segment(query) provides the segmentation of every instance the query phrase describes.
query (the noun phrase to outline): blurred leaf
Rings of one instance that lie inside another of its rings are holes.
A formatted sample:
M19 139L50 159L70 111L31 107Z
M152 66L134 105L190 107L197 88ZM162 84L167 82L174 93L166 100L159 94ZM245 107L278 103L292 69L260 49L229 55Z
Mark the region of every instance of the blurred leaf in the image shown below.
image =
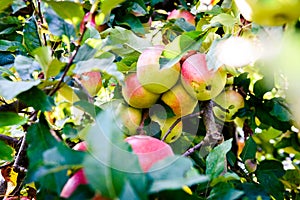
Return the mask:
M83 44L79 49L77 54L74 60L75 64L77 62L83 61L86 61L93 58L95 54L97 51L97 50L86 44Z
M244 196L249 199L270 199L270 197L264 189L264 185L255 183L246 183L248 182L241 184L238 185L238 188L244 191Z
M19 50L20 51L25 51L25 49L22 44L21 42L17 41L16 41L0 40L0 51L5 51L14 52Z
M0 127L5 126L18 125L22 125L26 123L27 121L27 119L21 116L16 113L12 112L0 112Z
M75 101L74 106L75 106L87 113L91 116L95 118L97 114L99 114L100 113L102 109L95 105L87 101L81 101L83 100L76 102Z
M210 182L210 186L214 187L216 185L219 183L232 181L237 180L238 182L241 178L236 174L231 172L228 172L223 175L215 178Z
M188 22L183 18L179 18L175 20L174 25L178 26L179 28L186 32L194 31L195 30L195 26Z
M152 183L149 190L150 193L155 193L164 190L172 190L179 189L186 185L187 186L191 186L200 183L205 183L209 181L208 177L204 175L200 175L193 166L192 162L189 158L178 156L174 156L172 157L168 157L154 164L149 171L148 175Z
M249 73L247 72L245 72L236 77L234 77L234 85L235 85L240 88L242 88L245 93L249 92L250 78L248 78Z
M15 62L14 61L15 58L13 54L9 52L0 52L0 58L1 56L0 62L0 66L11 65Z
M223 143L215 147L208 155L206 159L206 175L208 175L213 179L217 177L223 173L225 169L226 165L226 157L227 151L228 153L231 148L232 144L232 139L230 139L223 142Z
M11 7L13 11L13 13L15 13L22 9L27 7L26 3L24 1L20 0L14 0L12 5L11 6Z
M61 190L67 179L66 174L67 170L63 169L55 171L49 171L46 167L44 161L44 152L58 145L58 141L53 137L51 133L47 123L43 115L40 116L39 122L29 127L26 137L28 144L27 155L29 159L29 165L28 172L26 178L27 182L36 182L37 186L42 194L45 190L49 192L54 192L58 196Z
M13 0L1 0L0 3L0 12L4 10L13 3Z
M36 70L40 69L40 66L33 58L20 55L17 55L14 61L14 65L18 73L23 80L28 80L32 79L32 73Z
M292 118L292 114L289 108L289 104L288 106L287 103L283 98L279 97L277 98L273 98L269 101L272 105L273 108L272 109L270 113L271 115L275 117L281 121L287 122L291 120Z
M186 54L189 50L198 50L203 42L207 35L207 33L205 33L197 31L191 31L193 32L188 32L186 36L191 38L195 41L194 42L190 42L188 39L186 46L182 46L185 47L179 52L174 55L173 55L171 59L167 58L161 57L159 61L161 70L162 69L165 68L169 68L173 66L181 60L182 56ZM165 54L164 52L161 54ZM181 37L183 37L182 35ZM166 52L167 54L167 51Z
M24 92L20 93L17 97L19 99L26 104L26 105L31 106L36 110L47 111L51 111L53 106L55 106L53 98L47 95L41 90L36 87L32 87L32 88Z
M237 199L239 199L244 193L243 191L235 189L232 184L224 182L222 183L220 183L213 187L213 188L210 193L210 194L207 199L219 200L228 199L232 200Z
M103 0L101 3L100 7L102 12L103 12L104 15L106 15L110 14L111 10L115 8L120 4L126 0Z
M300 184L300 170L298 169L294 169L292 170L287 170L284 176L283 177L284 182L283 182L287 188L294 190L297 190L297 188Z
M232 15L225 13L221 13L213 17L210 21L211 24L218 23L219 23L225 26L232 27L232 29L234 25L238 22L236 18L235 19Z
M80 100L78 96L76 95L75 90L76 89L71 88L69 85L65 84L64 83L58 91L58 94L62 96L63 98L69 102L73 103L78 101Z
M28 90L34 86L38 85L40 82L39 80L31 81L22 81L14 82L6 80L0 80L0 96L1 96L8 100L12 99L19 94L23 92Z
M256 96L260 98L263 98L263 95L267 92L271 91L274 87L274 86L273 82L269 82L271 81L265 79L264 77L263 79L261 79L255 82L254 86L253 91L255 95Z
M282 183L279 178L280 178L284 175L285 171L284 171L282 163L278 161L272 160L264 160L259 164L257 169L256 172L257 178L261 185L263 185L266 191L272 195L273 195L275 199L283 199L284 187Z
M48 25L48 27L50 31L53 35L61 37L64 35L68 36L68 38L74 37L76 35L74 26L68 23L57 15L52 9L48 8L46 10L44 15ZM56 3L60 3L62 2L58 2Z
M58 15L59 16L63 19L70 22L74 25L74 27L78 25L81 21L83 19L84 15L83 7L79 3L68 1L61 1L49 0L44 1L47 2Z
M2 160L9 161L9 162L13 161L14 155L13 156L14 150L14 149L8 145L3 141L0 140L0 160ZM0 120L1 118L0 122L1 124L2 120L1 113L0 114Z
M131 152L129 144L124 141L124 135L117 125L112 112L105 110L96 117L96 124L90 128L86 129L87 133L86 140L88 144L88 151L89 153L85 158L83 163L88 181L92 186L95 189L105 196L112 198L119 197L124 189L126 182L130 183L135 192L139 197L141 199L146 199L146 177L139 165L137 156ZM124 165L124 160L127 163Z
M23 31L24 35L24 42L28 50L31 52L35 49L41 46L41 43L39 34L38 34L36 22L34 18L32 17L30 18L29 18L25 24Z
M218 44L225 39L214 39L212 43L207 54L206 53L207 67L210 70L216 70L220 67L224 65L224 63L219 60L221 59L218 59L218 55L220 52L218 50Z
M145 34L144 26L143 25L139 19L139 18L136 17L132 14L128 14L124 16L116 22L119 25L125 25L131 29L133 31L137 33L144 34Z
M241 158L244 163L247 159L255 159L257 149L257 145L253 139L252 137L249 137L246 142L244 147L240 155Z
M121 194L120 195L119 199L122 200L129 200L127 199L134 200L140 200L139 196L136 194L134 189L131 184L127 181L125 181L125 185Z

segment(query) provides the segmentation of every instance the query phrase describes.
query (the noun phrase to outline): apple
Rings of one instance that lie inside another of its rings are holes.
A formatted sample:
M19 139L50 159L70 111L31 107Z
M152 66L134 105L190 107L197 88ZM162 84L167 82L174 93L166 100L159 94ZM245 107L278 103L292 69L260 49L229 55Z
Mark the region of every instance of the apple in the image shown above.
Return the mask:
M132 135L136 134L137 128L139 127L142 120L142 111L139 109L134 108L130 106L120 103L117 108L116 111L116 117L121 120L117 120L122 130L123 131L128 135Z
M184 116L193 112L196 106L198 101L195 96L191 96L184 88L181 83L182 82L178 82L177 84L168 91L162 94L161 99L164 103L170 107L175 115L178 116Z
M142 86L137 77L137 73L131 73L125 77L124 83L122 87L122 93L125 100L130 106L137 108L149 108L154 104L155 104L158 99L161 95L153 93L147 90Z
M244 107L244 100L243 96L234 90L228 90L224 91L214 99L214 101L217 105L218 106L214 106L213 109L215 116L219 118L221 120L223 120L227 122L233 121L232 117L239 109ZM221 107L221 108L219 107L220 105Z
M255 159L249 159L245 160L245 164L244 162L246 170L250 173L254 173L252 172L256 171L257 167L257 163Z
M169 68L165 68L161 69L160 68L159 60L163 51L165 47L161 45L155 45L157 46L150 47L144 50L139 57L137 63L137 77L142 86L149 91L153 93L160 94L165 92L170 89L175 85L179 78L180 72L180 63L176 63L176 64Z
M84 27L86 23L89 23L90 26L95 28L100 32L105 31L103 30L107 29L107 25L106 24L98 25L96 23L96 15L98 14L94 13L92 14L89 12L87 12L84 17L80 24L80 33L83 33Z
M96 71L91 71L89 72L85 72L81 74L77 74L73 77L76 77L80 82L84 88L90 94L88 95L94 96L98 93L102 86L102 80L101 73Z
M295 21L300 17L300 1L296 0L235 0L236 5L245 19L249 21L252 21L260 25L271 26L280 26L287 23Z
M171 11L168 15L167 20L173 19L184 18L186 21L195 26L195 19L194 15L192 15L189 11L185 10L184 10L175 9Z
M226 79L227 75L224 69L220 68L216 71L208 69L206 59L206 54L200 53L196 53L187 58L182 64L181 73L181 82L184 87L191 96L196 96L197 99L201 101L209 100L215 97L221 93L226 83Z
M129 143L131 146L133 151L138 157L139 163L141 167L144 172L148 172L152 165L161 160L169 156L173 156L174 154L172 148L166 143L160 140L150 136L142 135L136 135L134 136L130 136L126 138L125 137L125 141Z

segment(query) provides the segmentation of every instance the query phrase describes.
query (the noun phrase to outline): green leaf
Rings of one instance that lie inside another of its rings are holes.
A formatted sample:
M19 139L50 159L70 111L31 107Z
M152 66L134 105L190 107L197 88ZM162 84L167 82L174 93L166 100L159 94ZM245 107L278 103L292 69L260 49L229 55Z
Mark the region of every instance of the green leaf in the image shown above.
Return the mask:
M84 12L83 7L79 3L68 1L61 1L49 0L44 1L47 2L58 15L59 16L63 19L67 21L72 23L74 26L75 27L81 22L84 16Z
M1 0L0 3L0 12L4 10L8 7L13 3L13 0Z
M9 52L0 52L0 56L1 58L0 62L0 66L11 65L15 62L14 61L15 58L13 54Z
M264 78L262 79L261 79L255 82L254 86L253 87L253 91L255 95L256 96L260 98L263 98L263 95L267 92L271 91L274 87L274 83L271 81L267 80Z
M244 192L244 196L248 198L249 199L270 199L270 197L264 189L264 185L259 184L255 183L249 183L245 182L247 183L239 184L238 188L243 190Z
M256 155L257 148L257 144L255 142L252 137L249 137L247 140L243 149L240 156L243 162L244 162L248 159L254 159Z
M6 80L0 80L0 96L8 100L12 99L21 93L28 90L34 86L38 85L40 82L39 80L31 81L24 81L14 82Z
M25 45L30 52L37 48L41 46L40 36L39 35L37 29L38 29L36 23L35 18L31 17L25 24L23 29L24 37L23 37Z
M282 163L278 161L272 160L263 160L258 166L256 173L257 178L261 185L263 185L266 191L270 194L276 199L283 199L284 187L280 179L285 173Z
M165 190L171 190L180 189L184 186L191 186L200 183L205 183L209 181L208 177L204 175L200 175L193 166L192 162L189 158L178 156L174 156L172 157L168 157L154 164L149 171L148 175L152 183L149 190L150 193L154 193Z
M36 70L40 69L40 66L33 58L20 55L17 55L14 61L14 65L18 73L23 80L28 80L32 79L32 73Z
M18 50L23 51L25 51L24 47L23 47L21 42L17 41L1 40L0 41L0 51L5 51L14 52Z
M228 153L231 148L232 144L232 139L231 139L224 141L224 142L213 149L208 155L206 161L206 175L209 175L212 179L217 177L223 172L224 172L226 165L226 157L227 151Z
M116 123L112 112L105 110L96 117L96 124L93 126L86 129L86 139L88 146L88 154L85 158L83 164L87 178L92 187L105 196L112 198L119 197L124 189L124 188L128 180L135 192L139 197L141 199L146 199L146 177L139 165L137 156L131 152L129 144L124 141L124 135ZM123 164L125 160L127 164Z
M0 141L0 160L11 161L12 161L14 156L13 157L14 149L12 148L3 141ZM1 119L1 115L0 117Z
M0 112L0 127L5 126L18 125L22 125L26 123L27 121L27 119L21 116L16 113L12 112Z
M110 14L111 10L115 8L120 4L126 0L103 0L101 3L100 7L103 14L106 15Z
M278 97L279 98L274 98L270 100L270 104L271 103L273 108L272 109L270 113L271 115L275 117L281 121L287 122L291 120L292 118L292 114L289 108L289 106L285 100L284 98Z
M197 31L193 31L195 32L190 32L186 33L187 38L184 36L178 36L185 38L184 40L188 41L185 47L184 45L180 52L177 50L174 55L173 54L171 59L163 57L161 57L159 61L161 70L162 69L165 68L169 68L173 66L177 63L179 62L183 55L184 55L190 50L198 50L200 47L202 42L203 42L207 35L207 33L204 34L204 33ZM193 42L190 41L192 40L187 40L188 36L189 37L193 39ZM163 52L162 54L164 55L165 53L164 51L166 51L166 53L171 50L164 50Z
M124 16L116 22L119 25L124 25L128 26L131 30L137 33L144 34L145 34L145 31L143 25L139 19L140 18L138 18L131 14L128 14Z
M49 193L50 191L56 193L58 196L60 192L67 179L67 170L65 169L53 171L49 171L45 165L44 160L44 152L58 145L58 141L53 137L51 133L46 120L42 114L38 122L29 127L26 137L28 144L27 155L29 159L29 165L28 172L26 178L26 182L33 182L37 183L38 188L42 194L45 190Z
M225 13L221 13L217 15L212 18L210 22L211 24L218 23L219 23L225 26L232 27L232 29L237 22L238 22L236 18L235 19L232 15Z
M75 106L87 113L91 116L93 117L97 117L95 116L100 113L102 109L92 103L91 103L87 101L81 101L83 100L76 102L75 101L74 106Z
M233 186L232 184L224 182L225 183L219 183L218 185L214 186L210 193L210 194L207 199L219 200L228 199L232 200L237 199L239 199L244 193L244 192L240 190L236 190Z
M18 95L17 98L19 99L26 104L26 105L31 106L36 110L47 111L51 111L53 106L55 106L53 98L47 95L41 90L36 87L32 87L32 88Z

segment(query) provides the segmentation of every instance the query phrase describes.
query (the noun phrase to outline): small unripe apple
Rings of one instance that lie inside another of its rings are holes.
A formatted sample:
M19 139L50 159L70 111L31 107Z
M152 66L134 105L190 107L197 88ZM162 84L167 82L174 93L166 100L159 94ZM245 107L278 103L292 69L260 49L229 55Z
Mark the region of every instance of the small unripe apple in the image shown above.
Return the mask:
M85 23L89 23L90 26L95 28L96 29L100 32L105 30L107 27L107 25L105 24L100 25L96 25L96 13L92 14L89 12L87 12L84 17L80 24L80 33L83 33L84 28L85 24Z
M232 117L239 109L244 107L244 100L243 96L234 90L227 90L225 91L224 91L214 99L214 100L217 105L213 107L213 109L215 116L219 118L221 120L223 120L227 122L233 121ZM219 107L220 105L221 107L221 108Z
M220 68L216 71L208 69L206 59L206 55L201 53L197 53L192 55L185 60L182 65L181 74L181 82L182 84L189 94L196 96L197 99L202 101L209 100L215 97L220 94L224 87L226 83L226 77L227 77L225 69Z
M133 151L138 157L139 163L141 167L144 172L148 172L152 165L161 160L169 156L173 156L174 154L172 148L166 143L160 140L150 136L142 135L134 135L136 136L131 136L126 138L125 141L129 143L131 146Z
M252 21L260 25L271 26L280 26L284 24L289 22L296 21L300 16L300 1L296 0L235 0L237 6L244 18L249 21Z
M245 160L245 167L249 173L251 173L255 171L256 171L257 167L257 163L255 159L249 159Z
M195 96L193 97L185 90L180 81L177 84L168 91L162 94L161 99L164 103L170 107L175 115L178 116L184 116L193 112L198 102Z
M139 127L142 120L142 111L139 109L134 108L129 106L122 103L120 103L117 108L116 111L116 117L120 118L119 122L120 122L119 126L121 127L122 131L123 131L128 135L132 135L136 134L137 128Z
M88 72L85 72L81 74L76 74L75 77L79 80L82 85L86 90L89 94L89 95L94 96L98 93L102 86L102 80L101 73L96 71L92 71Z
M175 9L171 11L168 15L167 20L174 19L183 18L188 22L193 25L195 25L195 19L194 15L192 15L189 11L185 10L181 10Z
M176 64L169 68L165 68L161 69L160 66L159 60L163 51L165 47L161 45L155 45L157 46L150 47L143 51L139 57L137 63L137 77L142 86L152 93L160 94L170 89L175 85L179 78L180 72L180 63L176 63Z
M160 95L158 94L153 93L147 90L142 86L137 77L137 73L131 73L125 77L124 84L122 87L122 93L125 100L130 106L137 108L149 108L154 104L155 104L158 99Z

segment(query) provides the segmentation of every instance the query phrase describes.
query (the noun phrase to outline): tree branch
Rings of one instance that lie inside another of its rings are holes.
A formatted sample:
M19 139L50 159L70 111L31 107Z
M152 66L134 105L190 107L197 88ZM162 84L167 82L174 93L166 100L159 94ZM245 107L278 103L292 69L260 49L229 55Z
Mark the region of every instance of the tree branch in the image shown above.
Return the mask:
M22 110L28 107L28 106L21 102L21 101L18 100L11 103L7 104L5 104L0 106L0 112L13 112L18 113Z
M0 134L0 140L5 142L7 144L12 147L15 147L19 140L15 138L8 136Z

